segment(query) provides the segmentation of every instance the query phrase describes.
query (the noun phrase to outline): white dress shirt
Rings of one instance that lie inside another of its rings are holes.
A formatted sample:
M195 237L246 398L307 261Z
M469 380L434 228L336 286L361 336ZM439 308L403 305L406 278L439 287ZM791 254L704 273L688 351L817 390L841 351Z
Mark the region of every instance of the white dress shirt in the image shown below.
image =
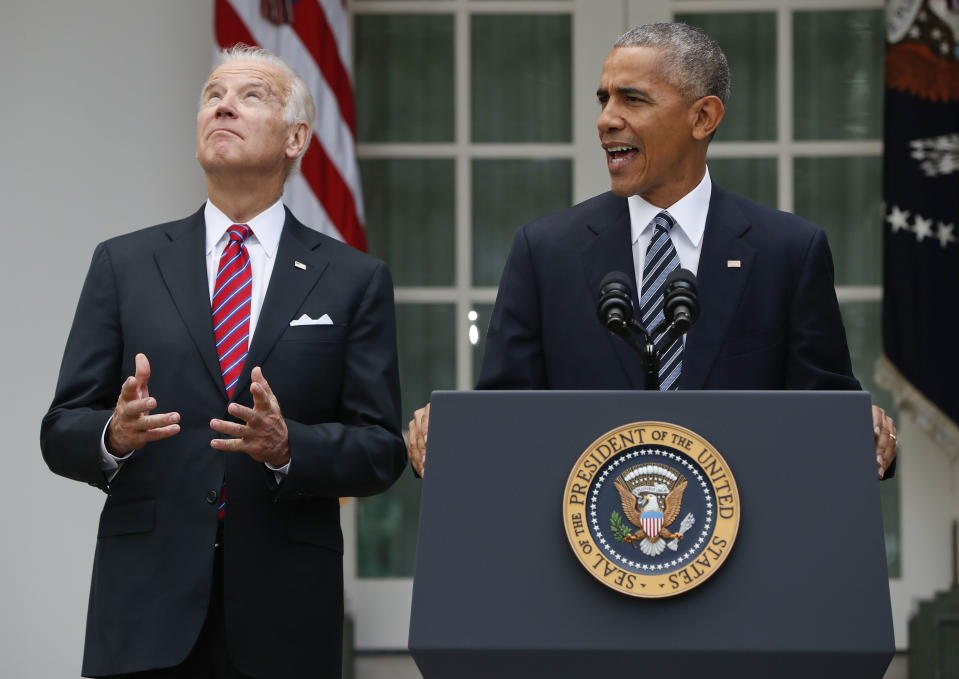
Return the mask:
M630 196L627 200L630 214L633 260L637 284L642 285L645 256L654 231L652 219L664 209L675 219L676 225L671 229L670 236L682 267L697 275L706 220L711 194L711 183L708 168L700 183L673 205L663 208L652 205L638 195ZM642 297L641 289L637 296Z
M250 258L252 281L250 326L249 333L251 343L269 283L285 219L285 212L281 199L246 223L253 233L244 242ZM220 258L229 241L228 229L235 223L208 199L204 207L205 233L205 247L210 301L212 306L215 280L218 272ZM110 454L105 445L106 426L101 437L101 456L100 467L111 481L119 470L120 464L131 456L135 450L121 457ZM289 472L289 462L281 468L266 465L276 473L278 481ZM162 409L163 404L157 404Z

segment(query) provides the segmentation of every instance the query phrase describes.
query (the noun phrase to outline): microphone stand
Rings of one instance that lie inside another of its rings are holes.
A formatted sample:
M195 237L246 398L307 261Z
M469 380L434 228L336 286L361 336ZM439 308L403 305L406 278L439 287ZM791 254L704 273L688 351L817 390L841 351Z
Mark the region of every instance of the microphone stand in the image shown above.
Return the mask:
M628 323L624 323L615 329L608 328L623 340L631 348L643 357L646 368L644 390L658 391L660 386L659 373L660 353L654 343L653 336L640 324L634 319L630 319ZM637 335L642 335L645 339L645 344L640 344L637 340Z

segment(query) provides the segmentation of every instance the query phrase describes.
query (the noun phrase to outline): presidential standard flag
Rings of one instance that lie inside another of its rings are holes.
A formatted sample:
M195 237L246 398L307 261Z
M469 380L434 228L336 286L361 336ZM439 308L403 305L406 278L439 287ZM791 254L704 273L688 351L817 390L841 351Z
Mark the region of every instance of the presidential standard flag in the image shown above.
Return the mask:
M893 389L899 399L916 405L919 422L942 444L959 451L959 245L959 2L955 0L888 0L887 25L884 160L884 199L885 203L883 319L884 357L877 371L882 384Z
M300 172L292 174L285 187L284 201L301 222L347 243L360 250L366 250L360 176L355 151L355 115L352 83L349 70L351 50L349 22L344 0L215 0L215 37L220 48L227 48L239 43L266 48L281 57L302 77L312 93L316 106L313 137L301 163Z

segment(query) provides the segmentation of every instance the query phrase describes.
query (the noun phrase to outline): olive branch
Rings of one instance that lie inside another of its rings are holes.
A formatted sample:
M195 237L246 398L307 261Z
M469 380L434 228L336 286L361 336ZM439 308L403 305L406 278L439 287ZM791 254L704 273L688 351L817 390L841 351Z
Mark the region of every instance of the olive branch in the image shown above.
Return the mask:
M618 511L613 510L610 520L610 528L615 539L620 542L626 542L626 537L630 535L632 532L626 524Z

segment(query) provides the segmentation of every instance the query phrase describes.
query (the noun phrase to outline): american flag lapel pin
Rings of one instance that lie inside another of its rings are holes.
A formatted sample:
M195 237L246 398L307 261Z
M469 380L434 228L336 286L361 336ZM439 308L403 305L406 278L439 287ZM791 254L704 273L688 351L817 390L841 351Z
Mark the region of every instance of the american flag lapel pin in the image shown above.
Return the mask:
M297 260L294 260L294 266L299 269L306 270L307 266L303 263Z
M741 268L741 260L735 259L729 259L731 260L727 260L727 268Z

